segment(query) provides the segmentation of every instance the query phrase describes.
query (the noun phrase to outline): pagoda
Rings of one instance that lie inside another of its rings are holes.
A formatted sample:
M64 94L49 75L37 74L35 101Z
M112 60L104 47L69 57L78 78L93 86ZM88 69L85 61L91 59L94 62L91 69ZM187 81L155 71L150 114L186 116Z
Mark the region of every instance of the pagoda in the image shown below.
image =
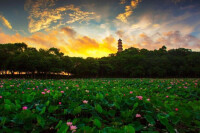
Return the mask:
M118 41L118 52L122 52L123 51L122 40L120 38Z

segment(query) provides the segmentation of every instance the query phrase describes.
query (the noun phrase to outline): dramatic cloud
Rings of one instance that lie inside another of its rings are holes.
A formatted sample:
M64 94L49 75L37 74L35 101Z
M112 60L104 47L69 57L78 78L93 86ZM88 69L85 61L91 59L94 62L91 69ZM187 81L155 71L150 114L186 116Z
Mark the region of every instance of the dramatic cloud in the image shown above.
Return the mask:
M186 48L190 49L199 50L200 48L200 39L197 38L193 36L189 35L184 35L179 32L181 31L172 31L168 32L165 32L161 34L159 33L155 34L151 36L147 35L148 34L143 33L139 35L140 39L139 43L141 48L142 47L149 49L157 49L163 46L164 45L168 47L168 49L177 48Z
M24 9L18 9L22 3L15 2L17 6L12 9L8 10L1 5L1 12L4 16L0 15L0 23L6 26L0 27L0 43L6 43L25 42L31 47L42 48L47 49L51 47L56 47L58 48L67 55L71 56L92 57L100 57L109 55L111 53L116 53L117 49L117 42L120 37L122 40L124 49L131 47L151 49L151 50L161 48L164 44L169 49L183 47L198 51L200 50L200 44L199 40L200 36L200 22L199 15L200 17L199 3L193 0L165 0L161 1L157 0L148 1L136 0L105 0L101 1L97 0L72 1L68 0L25 0ZM18 17L7 20L14 11L16 16L20 14L20 17ZM15 24L16 29L12 30L11 24ZM9 6L9 1L3 3L7 3Z
M68 10L74 11L74 13L70 13L69 16L70 16L70 20L66 22L69 23L73 23L79 21L81 23L84 21L88 22L89 21L92 19L95 19L94 13L95 14L94 12L86 12L82 11L78 8L75 8L74 5L70 5L72 6L68 6L67 9Z
M27 0L24 7L29 13L29 18L28 16L29 22L29 30L31 33L39 31L43 29L47 29L51 27L55 27L57 28L60 26L65 24L66 23L71 23L78 22L82 23L84 21L88 22L89 21L92 19L95 19L94 12L88 12L80 11L82 10L78 7L73 6L75 5L65 5L60 7L56 7L55 4L55 0L37 0L35 1ZM67 15L69 17L67 22L65 19L67 19ZM70 13L66 13L69 11L70 11Z
M76 31L74 31L71 27L67 26L68 27L64 27L60 30L62 31L68 36L72 38L74 38L76 35Z
M174 16L175 15L171 14L171 11L165 11L167 12L161 14L147 13L146 12L139 17L134 21L129 21L129 23L125 24L115 21L115 24L117 28L117 35L123 39L128 44L139 42L138 40L139 40L136 36L141 35L139 34L145 33L149 36L156 35L154 34L160 33L172 31L179 31L184 35L193 35L191 34L198 32L200 20L192 21L191 22L192 18L198 18L198 17L200 14L200 12L191 13L187 12L186 13ZM189 24L185 22L190 21L190 24ZM194 35L197 37L198 37L198 35Z
M41 48L46 49L53 47L59 48L61 51L67 55L71 56L88 57L98 57L107 56L111 53L115 53L117 49L117 42L113 36L109 36L102 40L98 41L96 39L86 36L76 35L76 38L66 38L66 34L75 35L74 33L70 34L70 32L74 32L77 34L72 28L67 27L61 29L61 32L55 31L51 31L47 34L45 34L41 32L33 33L35 34L25 37L21 36L20 34L8 35L4 33L0 33L0 43L9 43L24 42L30 46L28 47L36 47L37 49ZM65 32L63 35L63 31L64 29L66 33Z
M32 35L25 37L21 36L20 34L8 35L4 33L0 33L0 43L8 43L23 42L27 43L30 47L36 47L37 49L41 48L46 49L53 47L59 48L65 55L73 56L86 57L100 57L107 56L111 53L116 53L117 49L117 39L113 36L112 35L108 36L101 40L97 40L88 36L82 36L77 33L72 28L66 27L68 28L62 28L59 33L59 31L52 31L47 34L46 34L39 32L35 33ZM169 49L182 47L195 50L196 51L200 50L200 39L197 38L193 36L187 34L183 34L179 31L171 31L169 32L158 33L151 35L147 35L146 33L142 33L138 35L132 36L131 35L123 40L123 45L125 49L131 47L151 49L150 50L161 48L164 45ZM66 33L71 35L76 36L72 38L66 38ZM68 31L65 33L63 33L64 31L62 30ZM122 30L122 35L127 36L123 34ZM76 34L72 33L75 32ZM127 40L130 39L129 41Z
M131 15L132 15L134 9L138 6L139 2L141 2L141 0L131 0L131 1L130 5L125 6L125 12L120 14L115 18L119 20L120 20L125 23L127 23L127 18ZM126 3L127 2L122 0L121 3L122 4Z
M0 14L0 20L3 24L5 26L10 29L12 29L12 27L10 23L4 16Z

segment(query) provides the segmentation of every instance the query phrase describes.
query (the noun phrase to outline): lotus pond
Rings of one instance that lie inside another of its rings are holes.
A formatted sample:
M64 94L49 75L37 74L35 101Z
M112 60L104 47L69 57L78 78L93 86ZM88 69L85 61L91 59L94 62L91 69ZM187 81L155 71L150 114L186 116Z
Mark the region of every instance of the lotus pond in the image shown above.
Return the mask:
M5 79L1 79L0 86L0 132L11 133L9 132L17 133L26 132L37 133L41 132L52 133L56 132L61 133L69 132L86 133L135 133L133 132L154 133L166 132L175 133L198 133L200 130L200 79L81 79L59 80L39 80Z

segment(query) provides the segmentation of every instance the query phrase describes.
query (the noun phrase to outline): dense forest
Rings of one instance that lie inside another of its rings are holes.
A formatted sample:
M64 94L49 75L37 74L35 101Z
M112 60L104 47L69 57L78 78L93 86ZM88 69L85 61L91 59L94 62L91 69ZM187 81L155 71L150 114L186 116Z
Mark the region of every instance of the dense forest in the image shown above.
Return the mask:
M145 77L153 78L157 77L161 78L176 77L200 77L200 52L193 52L192 50L183 48L173 49L168 50L165 46L157 50L151 50L134 48L132 47L121 52L120 53L112 54L108 57L96 58L89 57L85 59L80 57L73 57L65 56L59 49L55 48L51 48L47 50L43 49L38 49L29 47L24 43L16 43L12 44L0 44L0 76L6 78L10 77L41 78L82 77L135 77L133 78L140 77L138 78ZM63 76L60 72L70 73L70 75Z

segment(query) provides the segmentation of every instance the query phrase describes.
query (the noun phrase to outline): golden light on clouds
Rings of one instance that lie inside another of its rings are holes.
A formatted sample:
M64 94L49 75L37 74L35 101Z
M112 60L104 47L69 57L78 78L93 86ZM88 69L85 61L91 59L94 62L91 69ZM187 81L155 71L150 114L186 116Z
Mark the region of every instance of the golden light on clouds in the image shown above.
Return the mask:
M64 27L60 30L69 37L74 38L76 35L76 31L74 31L71 27L67 26L65 27Z
M91 38L87 36L82 36L78 34L70 27L65 27L58 31L51 31L47 34L45 34L41 32L34 33L34 34L27 37L24 37L19 34L18 33L11 36L4 33L0 33L0 37L1 43L8 43L23 42L27 43L30 47L36 47L37 49L41 48L46 49L53 47L60 49L65 55L81 57L100 57L107 56L111 53L115 53L117 50L117 42L114 37L110 36L109 36L102 40L98 41L95 39Z
M38 0L34 1L30 0L27 0L24 8L28 11L29 15L28 20L29 20L29 24L28 26L31 33L37 32L41 30L45 30L48 31L48 29L55 29L54 27L58 28L59 27L66 24L70 24L75 22L79 22L81 23L85 21L86 22L90 21L88 20L95 19L96 17L94 12L92 12L82 11L79 7L75 7L73 4L69 5L59 6L61 7L55 7L55 1L53 0ZM72 11L70 13L66 12L68 11ZM65 20L63 19L67 19L67 21ZM68 18L66 17L67 15L68 17Z
M138 6L139 2L141 2L141 0L131 0L131 1L130 5L126 6L125 7L125 12L123 13L121 13L115 18L125 23L127 23L127 21L128 17L132 15L134 9ZM121 3L121 4L125 4L127 2L122 0Z
M3 24L5 26L10 29L12 29L12 27L10 23L4 16L0 15L0 20Z
M5 9L4 16L0 14L0 24L4 24L0 29L0 43L9 43L24 42L32 47L47 49L52 47L59 48L64 53L69 56L92 57L97 57L108 56L109 54L117 52L117 41L120 37L123 41L123 47L124 49L132 47L151 49L149 50L157 49L164 45L169 49L172 48L183 47L195 50L200 50L200 45L199 22L198 17L200 14L199 10L195 12L190 9L197 8L194 4L177 9L172 6L172 10L163 10L160 4L164 2L159 1L149 5L157 4L158 9L154 10L153 8L147 8L149 3L141 0L124 0L100 2L97 0L92 2L90 1L79 2L81 1L41 0L26 0L24 4L24 9L17 9L20 6L16 6L16 14L23 14L19 18L27 21L21 21L16 18L16 22L14 19L8 20L11 13ZM187 0L167 0L166 4L171 5L171 4L175 5ZM178 14L177 11L183 12Z
M80 8L74 7L74 5L71 5L67 7L67 10L75 11L73 13L69 13L70 19L71 20L67 21L68 24L73 23L79 21L81 23L84 21L88 22L89 20L94 19L97 17L93 15L96 15L94 14L96 13L92 12L81 11Z

